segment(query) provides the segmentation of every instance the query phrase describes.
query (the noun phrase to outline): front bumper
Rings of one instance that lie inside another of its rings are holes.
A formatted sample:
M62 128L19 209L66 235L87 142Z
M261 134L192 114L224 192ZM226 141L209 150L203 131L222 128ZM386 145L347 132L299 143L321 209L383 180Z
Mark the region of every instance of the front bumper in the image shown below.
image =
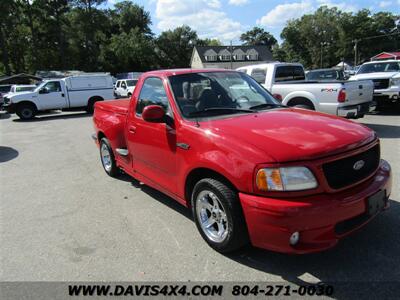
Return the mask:
M355 187L338 193L314 195L305 197L288 199L278 198L270 198L240 193L239 195L247 225L251 242L254 246L283 253L301 254L321 251L335 246L339 239L362 227L374 217L367 215L367 198L381 190L386 192L385 210L389 207L388 199L390 195L392 182L390 166L386 161L382 160L374 177ZM299 242L292 247L289 241L290 237L295 232L300 232ZM343 232L342 228L345 224L350 225Z
M386 89L378 89L374 90L374 97L383 97L388 98L391 100L400 100L400 87L396 86L393 86Z
M8 103L10 104L4 104L2 107L2 109L8 112L9 113L15 113L16 111L16 105L12 103Z
M337 115L342 117L349 118L357 118L362 117L367 113L371 112L376 109L376 102L372 101L373 102L367 102L349 106L342 107L338 107Z

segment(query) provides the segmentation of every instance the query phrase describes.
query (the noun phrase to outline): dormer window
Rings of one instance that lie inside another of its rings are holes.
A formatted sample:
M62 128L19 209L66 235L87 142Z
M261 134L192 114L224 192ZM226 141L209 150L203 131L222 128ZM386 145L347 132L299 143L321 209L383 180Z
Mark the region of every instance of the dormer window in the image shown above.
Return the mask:
M246 52L246 56L248 60L258 60L258 53L255 49L251 49Z
M246 54L240 49L235 49L233 52L233 59L237 61L242 61L246 60Z
M206 51L205 52L204 54L206 61L217 61L218 57L217 53L214 50L210 49Z
M223 61L230 61L231 59L231 53L226 49L221 50L219 53L218 52L219 58L222 62Z
M216 61L217 59L217 55L212 55L208 56L205 56L206 61Z

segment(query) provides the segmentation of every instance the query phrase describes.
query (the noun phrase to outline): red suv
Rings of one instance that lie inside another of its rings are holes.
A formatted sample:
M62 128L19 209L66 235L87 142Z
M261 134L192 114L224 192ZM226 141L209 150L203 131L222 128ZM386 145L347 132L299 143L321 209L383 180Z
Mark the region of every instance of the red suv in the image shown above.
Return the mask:
M364 126L342 118L313 111L283 106L252 78L240 72L221 70L190 70L153 71L142 75L130 100L103 101L96 103L93 118L96 132L93 136L100 149L101 162L107 174L114 176L121 170L142 182L159 190L192 209L195 222L201 235L210 246L221 252L233 251L249 243L258 247L286 253L307 253L323 250L334 246L340 238L361 227L389 205L388 201L391 189L391 172L389 164L380 158L380 144L375 132Z

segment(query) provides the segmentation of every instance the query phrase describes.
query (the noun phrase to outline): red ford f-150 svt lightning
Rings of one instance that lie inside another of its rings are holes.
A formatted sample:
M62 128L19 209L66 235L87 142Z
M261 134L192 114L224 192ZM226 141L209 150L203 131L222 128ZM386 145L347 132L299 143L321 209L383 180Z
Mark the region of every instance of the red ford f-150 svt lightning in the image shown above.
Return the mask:
M340 238L360 228L388 206L391 189L391 170L389 164L380 158L380 144L375 132L364 126L339 117L297 108L284 107L252 78L244 73L225 70L180 70L149 71L142 75L130 100L96 102L93 119L95 130L94 138L99 147L101 162L107 174L114 177L121 170L140 181L159 190L192 209L195 222L201 235L208 244L219 252L233 251L249 243L257 247L288 253L310 253L333 247Z

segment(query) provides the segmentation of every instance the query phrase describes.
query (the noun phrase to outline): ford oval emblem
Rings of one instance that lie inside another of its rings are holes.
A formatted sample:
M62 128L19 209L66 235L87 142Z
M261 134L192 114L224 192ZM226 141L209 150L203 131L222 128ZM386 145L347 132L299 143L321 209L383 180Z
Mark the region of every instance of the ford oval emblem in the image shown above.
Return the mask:
M357 171L361 169L361 167L362 169L365 163L364 160L360 160L356 162L355 162L353 166L353 169Z

